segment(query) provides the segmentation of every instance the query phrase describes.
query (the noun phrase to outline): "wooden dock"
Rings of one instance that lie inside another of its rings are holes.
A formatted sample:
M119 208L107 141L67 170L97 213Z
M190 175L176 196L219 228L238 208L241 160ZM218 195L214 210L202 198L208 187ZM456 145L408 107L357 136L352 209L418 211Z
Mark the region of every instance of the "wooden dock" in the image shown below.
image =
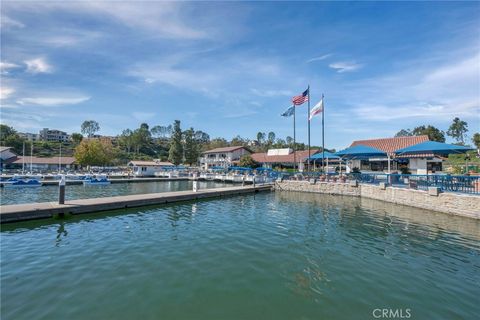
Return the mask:
M112 210L162 204L201 199L229 196L244 194L250 194L262 191L270 191L274 187L270 184L251 186L253 185L222 188L205 189L196 192L190 191L184 191L144 194L121 196L99 198L83 199L68 201L63 206L55 202L34 203L0 206L0 224L30 220L51 218L60 214L76 214L91 213Z

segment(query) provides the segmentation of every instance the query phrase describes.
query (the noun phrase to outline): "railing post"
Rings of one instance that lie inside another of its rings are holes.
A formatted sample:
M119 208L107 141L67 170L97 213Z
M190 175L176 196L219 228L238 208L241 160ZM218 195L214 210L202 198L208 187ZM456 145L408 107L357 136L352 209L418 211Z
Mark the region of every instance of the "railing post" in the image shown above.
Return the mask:
M65 186L66 184L65 175L62 174L59 183L59 199L58 203L60 204L64 204L65 202Z

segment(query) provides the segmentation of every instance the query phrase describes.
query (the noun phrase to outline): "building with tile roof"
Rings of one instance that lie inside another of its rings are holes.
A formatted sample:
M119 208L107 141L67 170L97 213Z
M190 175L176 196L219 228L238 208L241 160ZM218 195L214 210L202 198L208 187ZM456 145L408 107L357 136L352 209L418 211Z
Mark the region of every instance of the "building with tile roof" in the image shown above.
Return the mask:
M30 166L33 171L39 172L54 171L59 171L59 165L61 170L73 170L78 167L76 161L74 157L43 157L17 156L13 161L9 161L5 166L11 169L20 169L24 166L25 170L30 170Z
M203 152L199 160L200 164L203 169L207 170L214 167L220 167L227 168L231 166L238 165L240 158L244 156L252 153L248 148L241 146L235 146L231 147L225 147L217 148Z
M255 153L251 155L253 160L261 164L262 166L272 168L277 166L284 167L293 167L295 162L296 162L298 169L302 171L304 167L305 162L308 157L308 150L300 150L295 152L291 151L289 154L275 155L269 155L269 152L263 153ZM316 149L310 149L310 156L315 154L320 150ZM270 154L274 154L274 152L270 152Z
M383 151L387 153L387 157L378 157L366 159L350 161L347 165L347 171L352 170L356 167L362 171L381 171L388 172L388 162L390 157L390 172L398 172L403 168L408 169L409 172L417 174L424 174L442 171L442 164L443 158L436 156L432 153L418 154L403 154L399 156L395 154L395 151L404 148L428 141L430 140L426 134L419 136L409 136L388 138L361 140L352 141L351 147L361 145L372 147Z

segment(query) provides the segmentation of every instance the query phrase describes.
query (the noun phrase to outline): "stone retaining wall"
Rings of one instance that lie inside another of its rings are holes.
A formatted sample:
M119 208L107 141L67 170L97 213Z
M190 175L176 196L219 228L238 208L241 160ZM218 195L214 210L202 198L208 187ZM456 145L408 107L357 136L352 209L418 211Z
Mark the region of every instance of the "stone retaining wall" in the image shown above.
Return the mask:
M361 184L357 186L346 183L319 182L312 184L307 181L284 181L275 183L275 190L308 192L341 195L357 196L379 200L404 205L426 209L438 212L446 213L480 219L480 196L472 195L449 193L441 193L437 196L431 195L426 191L391 187L387 187L384 189L377 185Z

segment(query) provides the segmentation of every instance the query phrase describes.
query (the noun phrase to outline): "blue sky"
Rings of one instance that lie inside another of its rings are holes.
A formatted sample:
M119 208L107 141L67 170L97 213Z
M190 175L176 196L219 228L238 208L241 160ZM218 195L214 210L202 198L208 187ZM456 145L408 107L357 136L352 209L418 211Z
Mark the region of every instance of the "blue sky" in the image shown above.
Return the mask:
M114 135L126 128L136 128L143 122L165 125L179 118L183 128L191 127L208 132L213 137L231 138L237 135L253 139L258 131L273 131L280 137L292 136L292 119L278 116L288 107L292 96L301 93L310 83L312 106L325 94L326 120L326 147L339 149L349 145L352 140L393 136L398 130L430 123L446 131L453 117L457 116L469 122L470 134L480 129L480 2L169 2L130 2L108 1L101 2L3 1L1 9L1 121L21 131L35 132L44 127L63 129L69 132L78 132L82 120L95 119L101 124L101 134ZM297 140L307 142L307 108L305 104L297 109ZM321 144L321 116L312 120L312 144Z

